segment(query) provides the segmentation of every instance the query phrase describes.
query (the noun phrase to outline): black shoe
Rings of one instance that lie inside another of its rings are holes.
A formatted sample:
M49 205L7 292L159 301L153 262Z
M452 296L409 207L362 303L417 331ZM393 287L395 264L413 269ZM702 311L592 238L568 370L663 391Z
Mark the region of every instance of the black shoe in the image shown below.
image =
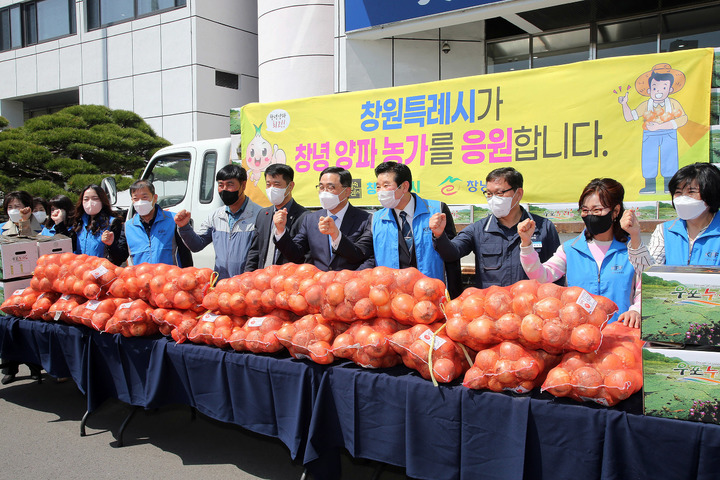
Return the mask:
M1 383L4 385L6 385L16 381L16 377L15 374L7 374L9 375L5 375L0 382Z
M41 378L42 372L39 370L32 370L31 368L31 371L30 378L35 381L40 380Z

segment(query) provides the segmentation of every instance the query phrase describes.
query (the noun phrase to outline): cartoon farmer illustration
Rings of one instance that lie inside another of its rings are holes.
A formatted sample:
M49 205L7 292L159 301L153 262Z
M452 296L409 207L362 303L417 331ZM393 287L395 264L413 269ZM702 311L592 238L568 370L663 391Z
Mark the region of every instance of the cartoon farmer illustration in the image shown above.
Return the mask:
M628 105L628 92L618 98L626 122L643 118L643 137L641 158L642 164L642 174L645 180L645 187L640 190L639 194L656 194L655 182L658 172L658 164L660 164L660 172L664 179L664 192L668 193L668 183L679 167L677 129L688 123L688 117L679 102L668 96L681 90L686 82L685 74L678 70L672 69L670 64L662 63L654 65L651 70L640 75L635 82L635 89L639 94L650 98L642 103L633 111Z

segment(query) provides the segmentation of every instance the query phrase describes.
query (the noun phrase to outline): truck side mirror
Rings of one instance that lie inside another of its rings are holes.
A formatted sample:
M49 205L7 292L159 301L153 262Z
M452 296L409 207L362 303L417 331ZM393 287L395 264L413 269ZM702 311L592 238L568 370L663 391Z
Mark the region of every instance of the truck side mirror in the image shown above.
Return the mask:
M117 187L115 179L112 177L104 177L101 182L101 188L105 191L108 196L111 205L115 205L117 201Z

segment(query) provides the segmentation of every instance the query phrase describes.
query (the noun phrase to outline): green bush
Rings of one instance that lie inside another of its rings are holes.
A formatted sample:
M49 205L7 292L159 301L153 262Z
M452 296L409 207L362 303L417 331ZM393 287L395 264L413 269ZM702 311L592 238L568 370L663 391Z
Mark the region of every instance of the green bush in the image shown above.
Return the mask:
M92 174L100 172L99 168L83 160L78 160L76 159L63 157L54 159L47 163L47 168L51 170L60 172L65 176L70 177L77 174L88 173Z
M71 200L76 201L78 197L76 194L72 194L66 191L52 182L44 180L40 180L36 181L28 181L21 183L18 187L18 189L27 191L34 196L42 197L48 200L58 195L65 195L70 196Z
M153 154L159 149L170 144L167 140L157 136L151 127L138 115L133 112L122 110L113 110L99 105L78 105L65 108L59 112L29 119L23 127L2 129L5 122L0 123L0 185L4 190L17 188L20 184L41 180L53 183L60 189L77 192L89 184L100 182L102 178L112 175L118 179L118 190L124 190L132 181L131 175L137 177Z

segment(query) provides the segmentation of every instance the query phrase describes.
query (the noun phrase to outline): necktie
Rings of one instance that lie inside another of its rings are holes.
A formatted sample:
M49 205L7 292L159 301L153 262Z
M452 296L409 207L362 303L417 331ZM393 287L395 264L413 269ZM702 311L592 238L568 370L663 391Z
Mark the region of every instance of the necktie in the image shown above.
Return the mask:
M330 249L330 256L331 260L333 256L332 241L332 237L330 236L328 236ZM334 222L336 222L338 218L336 215L332 215L330 216Z
M400 215L401 219L401 231L410 252L412 252L414 243L412 233L411 227L407 219L407 214L405 211L401 211L399 215Z

